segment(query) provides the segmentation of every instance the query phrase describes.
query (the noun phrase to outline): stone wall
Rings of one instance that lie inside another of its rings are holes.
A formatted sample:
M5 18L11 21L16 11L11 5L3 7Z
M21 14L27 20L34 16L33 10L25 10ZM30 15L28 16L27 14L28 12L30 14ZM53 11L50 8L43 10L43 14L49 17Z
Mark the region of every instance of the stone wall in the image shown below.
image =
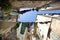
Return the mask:
M39 7L49 2L50 1L15 1L11 3L13 8L28 8Z
M52 20L52 26L51 24L52 31L56 34L60 36L60 20L55 18Z

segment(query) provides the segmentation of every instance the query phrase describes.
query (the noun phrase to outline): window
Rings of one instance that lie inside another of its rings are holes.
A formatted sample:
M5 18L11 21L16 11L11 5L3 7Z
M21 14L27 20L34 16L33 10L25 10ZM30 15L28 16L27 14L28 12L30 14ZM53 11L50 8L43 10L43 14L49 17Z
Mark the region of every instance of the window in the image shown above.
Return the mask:
M21 29L20 33L23 34L24 34L26 28L26 24L24 23L22 23Z

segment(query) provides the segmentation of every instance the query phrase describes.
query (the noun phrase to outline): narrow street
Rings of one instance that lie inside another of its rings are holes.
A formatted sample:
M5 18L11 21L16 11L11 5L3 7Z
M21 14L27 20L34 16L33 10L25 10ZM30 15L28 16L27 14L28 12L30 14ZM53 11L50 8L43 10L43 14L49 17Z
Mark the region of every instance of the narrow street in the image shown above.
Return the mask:
M8 33L9 35L4 39L7 40L17 40L16 34L16 30L14 29L13 28L12 32Z

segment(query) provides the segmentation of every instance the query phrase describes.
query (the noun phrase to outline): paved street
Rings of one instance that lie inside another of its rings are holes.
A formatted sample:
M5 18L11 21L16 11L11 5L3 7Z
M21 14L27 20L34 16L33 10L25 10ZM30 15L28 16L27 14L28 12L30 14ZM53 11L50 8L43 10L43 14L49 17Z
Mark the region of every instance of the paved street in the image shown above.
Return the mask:
M9 35L4 39L7 40L17 40L16 34L16 30L13 29L11 33L9 33Z

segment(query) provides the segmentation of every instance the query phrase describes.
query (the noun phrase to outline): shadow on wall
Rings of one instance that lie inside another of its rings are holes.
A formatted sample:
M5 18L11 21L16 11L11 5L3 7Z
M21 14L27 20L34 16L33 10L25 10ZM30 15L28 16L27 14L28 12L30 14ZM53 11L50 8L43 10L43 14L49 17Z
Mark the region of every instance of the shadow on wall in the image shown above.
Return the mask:
M51 29L50 26L48 32L47 37L50 38Z

